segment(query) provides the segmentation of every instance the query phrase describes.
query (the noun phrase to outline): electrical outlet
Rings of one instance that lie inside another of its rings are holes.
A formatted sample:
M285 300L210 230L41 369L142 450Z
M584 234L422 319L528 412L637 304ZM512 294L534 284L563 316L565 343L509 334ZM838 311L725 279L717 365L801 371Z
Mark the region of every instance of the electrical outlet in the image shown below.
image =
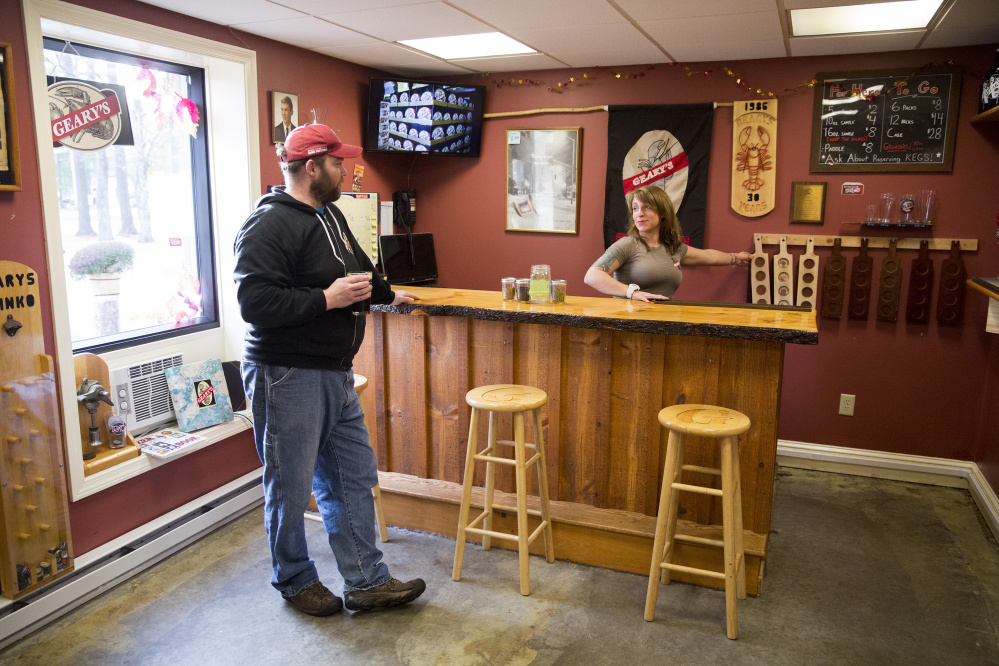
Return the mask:
M851 394L841 394L839 406L839 415L853 416L854 414L856 396Z

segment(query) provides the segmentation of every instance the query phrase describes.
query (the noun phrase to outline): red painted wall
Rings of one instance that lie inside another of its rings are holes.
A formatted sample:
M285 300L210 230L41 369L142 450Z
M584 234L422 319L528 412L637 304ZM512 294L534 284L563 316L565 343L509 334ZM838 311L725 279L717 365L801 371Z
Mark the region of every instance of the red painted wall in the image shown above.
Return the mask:
M999 195L999 123L971 125L982 76L990 68L995 48L978 47L946 50L746 61L725 63L752 87L775 92L779 99L776 210L761 218L744 218L730 210L731 108L715 110L705 245L726 251L751 250L753 232L855 236L864 208L882 192L936 188L940 201L938 220L931 233L910 232L905 235L980 239L980 251L963 256L970 276L999 275L999 249L995 237ZM986 297L968 289L964 325L957 328L899 323L819 319L819 346L787 345L779 438L873 450L981 461L992 471L999 460L995 423L997 336L985 333ZM414 172L413 185L419 191L418 229L434 232L442 285L496 290L501 276L526 276L531 263L551 263L554 276L568 279L570 295L598 295L581 282L587 267L602 254L602 219L607 148L607 113L548 114L487 121L481 160L474 162L441 158ZM951 60L964 69L953 173L810 174L808 165L812 126L813 91L788 92L823 71L887 68L914 69ZM504 232L505 129L512 128L583 126L580 236ZM490 113L550 107L581 108L608 104L720 102L755 99L716 63L708 76L661 64L637 79L618 79L603 71L556 94L534 85L490 86L485 105ZM746 302L748 292L748 272L729 268L685 269L682 298ZM822 226L788 224L791 181L828 181L825 221ZM558 83L581 71L504 73L504 80L526 78ZM855 417L837 415L840 393L857 395ZM864 197L840 195L840 184L858 180L867 186ZM945 253L933 252L937 273ZM902 254L906 271L916 252ZM872 251L877 267L887 251ZM828 249L819 249L820 260L829 257ZM626 72L642 72L644 68L619 68ZM873 230L872 237L892 234Z
M776 92L780 100L776 210L761 219L742 218L729 209L732 109L716 110L706 234L706 245L729 251L750 249L753 232L851 234L858 229L841 223L860 220L864 204L877 193L930 187L939 190L940 216L932 236L980 239L980 251L965 257L969 275L999 275L994 219L999 208L999 124L970 126L981 78L991 65L994 48L961 49L725 63L753 87ZM418 189L417 230L435 233L442 285L497 290L500 277L526 274L531 263L551 263L555 277L568 279L570 295L596 295L581 282L586 269L602 252L603 183L606 164L606 113L552 114L488 121L480 159L370 155L357 160L367 167L363 188L383 195L407 185ZM962 328L819 319L820 344L811 348L788 344L779 437L791 440L979 461L994 488L999 488L999 341L984 331L986 297L969 290ZM914 68L949 60L965 68L954 171L946 174L808 174L812 107L812 93L786 93L821 71L895 67ZM300 94L300 119L313 107L327 110L326 121L347 142L360 143L369 69L145 5L123 0L74 0L79 4L158 26L252 49L257 53L262 185L281 182L269 137L271 119L269 90L286 90ZM259 466L248 432L71 505L71 523L78 555ZM584 127L580 233L576 236L504 232L505 129L577 126ZM637 79L616 79L602 71L556 95L534 85L489 87L486 104L487 112L613 104L706 102L754 99L716 64L713 73L688 75L683 68L660 65ZM49 351L53 345L33 121L30 110L20 5L17 0L0 0L0 40L13 44L23 191L0 194L0 229L5 239L3 257L38 268ZM718 268L686 270L682 296L689 299L746 301L748 276L745 271ZM820 180L829 182L825 226L807 227L787 224L791 181ZM578 70L503 75L558 82L580 74ZM839 393L857 394L856 417L836 416ZM840 196L839 185L846 181L863 181L869 194L864 198ZM902 254L906 269L913 254ZM934 252L937 268L944 255Z

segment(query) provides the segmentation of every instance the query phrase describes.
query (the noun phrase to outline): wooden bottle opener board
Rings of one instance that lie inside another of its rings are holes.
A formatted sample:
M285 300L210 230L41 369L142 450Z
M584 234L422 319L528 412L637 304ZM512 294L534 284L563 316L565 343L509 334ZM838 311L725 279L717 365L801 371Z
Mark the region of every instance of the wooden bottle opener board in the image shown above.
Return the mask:
M752 302L756 304L771 304L769 258L768 254L763 251L761 235L757 234L754 238L754 245L755 249L751 259L751 280Z
M0 329L0 443L0 476L4 480L0 489L0 589L5 597L12 599L31 593L73 570L72 542L70 533L61 427L55 371L51 357L44 354L44 337L37 273L24 264L0 260L0 284L4 284L4 308L0 314L0 323L20 323L13 335ZM58 546L66 542L65 551Z
M937 320L938 324L955 325L960 325L963 313L965 282L966 284L966 271L963 261L960 257L959 245L955 241L951 247L949 257L943 261L941 268L941 276L938 299Z
M842 254L841 247L841 239L835 238L833 245L832 254L825 267L823 276L821 316L838 319L842 317L842 313L845 291L846 261Z
M773 300L774 304L790 306L794 305L793 259L787 249L787 239L783 236L780 240L780 250L774 257L774 293Z
M96 449L96 457L90 460L84 460L84 476L99 472L125 461L139 456L141 451L130 432L126 434L125 447L111 450L108 445L112 439L107 428L107 417L113 413L113 408L105 403L99 403L96 419L103 444L99 447L91 447L89 443L89 428L91 420L90 415L83 403L78 402L79 423L82 446L81 456L90 449ZM76 385L79 386L84 377L98 381L106 389L111 390L109 370L107 364L99 357L93 354L83 353L73 356Z
M897 255L897 244L896 239L892 238L889 245L889 253L882 261L881 265L876 318L878 321L893 322L897 321L899 306L899 301L902 276L902 264Z
M918 255L912 262L908 291L906 313L906 321L910 323L928 323L930 311L934 270L932 261L929 256L929 244L928 240L921 240Z
M852 261L850 288L848 307L848 318L858 320L866 320L869 312L873 267L873 261L868 253L868 239L864 237L861 241L860 254Z
M796 302L796 306L807 306L816 311L817 296L818 272L819 261L814 252L814 239L810 237L807 242L806 251L799 257L799 263Z

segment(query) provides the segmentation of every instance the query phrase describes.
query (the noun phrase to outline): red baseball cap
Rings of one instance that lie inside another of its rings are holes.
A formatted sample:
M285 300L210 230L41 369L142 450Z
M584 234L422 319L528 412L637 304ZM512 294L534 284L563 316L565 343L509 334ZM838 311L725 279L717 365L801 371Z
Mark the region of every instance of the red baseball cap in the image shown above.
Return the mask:
M287 154L280 159L285 162L307 159L322 154L326 154L342 158L355 158L362 154L362 148L357 146L342 143L330 127L319 124L304 124L297 127L287 136L284 146Z

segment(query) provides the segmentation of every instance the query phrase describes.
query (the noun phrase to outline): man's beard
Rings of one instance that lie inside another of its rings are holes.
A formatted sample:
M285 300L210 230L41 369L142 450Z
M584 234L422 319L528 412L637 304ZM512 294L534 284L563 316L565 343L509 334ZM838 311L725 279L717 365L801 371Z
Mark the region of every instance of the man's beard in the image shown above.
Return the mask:
M310 186L310 193L315 200L323 204L334 202L340 198L341 194L341 188L340 184L335 184L331 175L324 169L322 177L312 182Z

